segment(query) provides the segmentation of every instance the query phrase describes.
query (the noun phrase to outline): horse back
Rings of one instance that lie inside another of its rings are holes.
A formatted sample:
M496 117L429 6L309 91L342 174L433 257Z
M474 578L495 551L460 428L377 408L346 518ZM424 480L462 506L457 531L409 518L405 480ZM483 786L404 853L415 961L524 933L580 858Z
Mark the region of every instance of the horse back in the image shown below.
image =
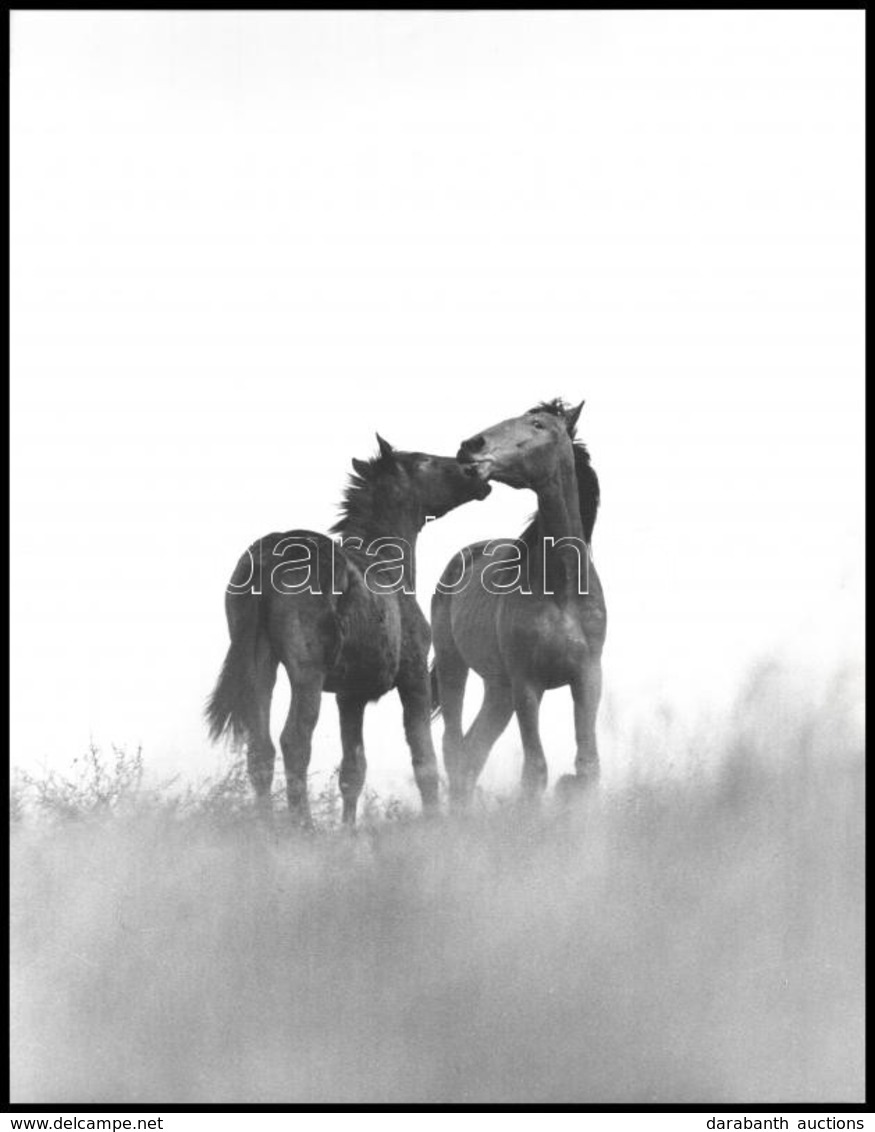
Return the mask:
M321 674L325 691L347 693L376 700L395 684L402 647L402 619L396 594L374 594L365 582L364 572L354 558L329 536L309 530L298 529L266 536L250 547L249 554L255 560L262 590L266 628L274 653L287 669L293 682ZM234 575L242 573L243 558Z

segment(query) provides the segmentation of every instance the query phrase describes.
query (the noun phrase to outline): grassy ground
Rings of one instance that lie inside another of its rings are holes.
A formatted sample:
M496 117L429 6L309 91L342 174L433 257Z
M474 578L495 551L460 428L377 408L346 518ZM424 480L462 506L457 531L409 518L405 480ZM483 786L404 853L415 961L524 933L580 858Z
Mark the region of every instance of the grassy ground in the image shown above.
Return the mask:
M236 773L199 791L145 790L139 758L91 752L69 779L19 779L13 800L12 877L12 1089L15 1102L198 1103L732 1103L851 1102L863 1100L863 751L839 682L820 699L798 699L773 678L756 678L723 723L698 737L699 757L685 774L640 773L574 809L547 802L537 814L492 799L467 818L424 823L402 807L370 797L362 830L354 839L337 830L337 793L330 787L319 797L317 834L296 837L280 819L272 836L254 826L244 777ZM648 767L646 739L631 763Z

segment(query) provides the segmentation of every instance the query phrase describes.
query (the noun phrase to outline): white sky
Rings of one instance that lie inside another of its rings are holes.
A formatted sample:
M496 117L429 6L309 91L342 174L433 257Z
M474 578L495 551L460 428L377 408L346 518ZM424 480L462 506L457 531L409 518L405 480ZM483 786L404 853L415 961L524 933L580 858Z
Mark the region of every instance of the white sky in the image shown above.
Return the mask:
M659 700L682 712L728 699L750 657L778 650L801 668L825 666L858 651L862 603L864 192L864 13L838 12L280 13L203 12L13 13L11 82L12 482L12 763L66 766L89 742L142 745L157 769L205 774L225 763L206 740L200 713L226 650L223 586L249 541L273 529L330 526L352 457L372 455L376 428L397 446L452 454L464 436L552 396L587 400L580 428L603 484L594 548L609 603L606 724L646 719ZM424 605L443 564L468 539L518 533L535 497L502 487L430 528L421 539L420 592ZM371 784L398 787L410 779L395 697L368 711ZM551 774L569 770L573 744L567 691L547 699ZM334 703L325 697L313 768L327 770L338 761ZM491 759L488 782L516 772L515 725ZM620 757L603 735L604 765Z

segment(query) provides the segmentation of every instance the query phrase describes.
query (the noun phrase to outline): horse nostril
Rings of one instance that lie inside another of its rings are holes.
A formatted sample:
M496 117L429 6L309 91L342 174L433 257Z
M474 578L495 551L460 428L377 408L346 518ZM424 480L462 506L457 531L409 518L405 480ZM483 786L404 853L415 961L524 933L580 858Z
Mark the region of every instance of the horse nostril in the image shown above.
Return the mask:
M462 441L462 443L460 451L469 454L479 452L485 445L485 438L481 435Z

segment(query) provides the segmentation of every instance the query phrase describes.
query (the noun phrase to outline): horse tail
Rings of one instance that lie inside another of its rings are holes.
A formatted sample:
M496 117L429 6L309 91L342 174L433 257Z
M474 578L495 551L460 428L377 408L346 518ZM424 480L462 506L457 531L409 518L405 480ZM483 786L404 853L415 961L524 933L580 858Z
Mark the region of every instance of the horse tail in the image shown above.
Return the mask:
M441 715L442 708L440 696L440 692L436 661L432 661L429 667L430 682L431 690L431 717L433 720L437 718Z
M262 607L263 599L260 593L242 589L252 568L251 550L241 558L231 578L231 585L240 589L230 589L226 596L226 603L231 641L216 685L208 700L205 711L210 738L214 743L227 734L235 745L243 744L254 729L257 703L256 659L260 650L265 645Z

